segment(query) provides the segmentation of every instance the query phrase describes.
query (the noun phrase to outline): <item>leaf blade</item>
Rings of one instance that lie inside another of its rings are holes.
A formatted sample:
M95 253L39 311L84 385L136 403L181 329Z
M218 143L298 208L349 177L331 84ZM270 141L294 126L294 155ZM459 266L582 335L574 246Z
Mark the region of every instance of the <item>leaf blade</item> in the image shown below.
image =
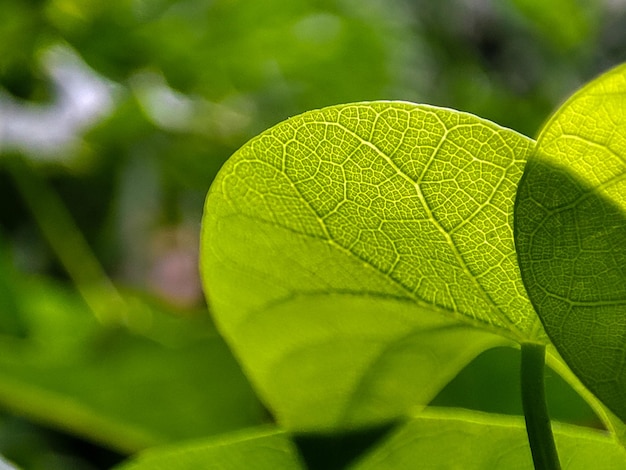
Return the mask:
M289 440L289 436L283 431L271 427L265 428L248 429L214 438L195 442L178 444L147 451L135 458L116 467L117 470L154 470L158 469L187 470L201 468L209 470L229 469L274 470L304 470L294 444Z
M397 429L390 437L353 466L351 470L376 470L413 468L434 469L439 468L483 470L534 469L527 438L523 418L474 412L463 410L428 408L425 412L415 416ZM564 469L608 468L622 468L626 462L626 455L621 447L605 433L590 429L554 423L555 439Z
M624 131L626 121L626 66L620 66L595 80L573 95L542 128L534 156L530 159L520 186L515 212L515 233L521 271L530 297L559 353L585 385L622 419L626 420L626 371L622 358L626 350L626 323L623 318L626 307L626 135Z
M485 414L463 410L430 408L400 424L385 437L347 467L351 470L378 470L459 468L473 470L531 470L533 466L522 417ZM200 468L214 469L299 470L306 468L289 434L277 428L268 427L244 430L222 436L190 442L185 442L148 450L117 467L116 470L172 469L181 470ZM555 428L555 439L561 455L564 469L573 470L592 468L623 468L626 458L623 449L605 433L595 430L556 423ZM332 454L325 457L328 465L335 465Z
M205 288L219 325L274 412L291 398L270 390L269 365L261 357L272 349L284 353L284 347L276 344L308 334L292 325L289 334L278 331L290 322L287 311L262 327L264 315L314 294L342 295L343 312L360 309L371 336L384 329L383 322L356 299L359 295L376 300L386 322L394 315L404 323L388 327L406 333L420 326L420 317L434 315L499 334L510 340L542 339L542 330L523 289L516 264L511 228L512 207L515 187L533 142L529 139L468 114L445 109L399 102L375 102L331 107L297 116L272 128L246 144L225 165L210 190L205 208L201 261ZM481 349L502 343L502 338L486 341L485 333L467 333L467 350L459 351L453 363L459 369ZM355 334L337 324L343 321L359 332L358 320L335 310L340 317L333 326L344 340ZM312 299L291 313L298 318L329 317L317 312ZM289 428L306 421L302 410L289 416L285 410L277 416ZM251 323L271 341L255 344L245 323ZM338 423L316 408L317 425L324 427ZM392 343L399 336L387 331L378 340ZM341 389L339 382L328 386L330 394ZM388 312L407 310L414 315ZM332 370L332 363L318 367ZM412 380L405 376L396 380Z

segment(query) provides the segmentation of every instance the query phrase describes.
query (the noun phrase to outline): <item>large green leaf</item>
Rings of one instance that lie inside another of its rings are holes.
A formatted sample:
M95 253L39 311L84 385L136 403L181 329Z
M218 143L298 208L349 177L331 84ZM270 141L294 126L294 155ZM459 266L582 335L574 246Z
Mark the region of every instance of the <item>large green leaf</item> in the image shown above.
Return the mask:
M450 110L398 102L373 102L331 107L297 116L270 129L241 148L222 169L208 195L203 223L202 266L205 287L219 327L282 424L291 430L360 425L388 419L426 402L480 351L507 340L541 340L544 333L523 289L516 262L511 225L515 190L533 141L478 117Z
M609 72L589 84L570 98L542 128L535 153L531 159L520 185L515 214L516 240L524 283L552 341L565 361L587 387L593 392L622 420L626 420L626 246L626 64Z

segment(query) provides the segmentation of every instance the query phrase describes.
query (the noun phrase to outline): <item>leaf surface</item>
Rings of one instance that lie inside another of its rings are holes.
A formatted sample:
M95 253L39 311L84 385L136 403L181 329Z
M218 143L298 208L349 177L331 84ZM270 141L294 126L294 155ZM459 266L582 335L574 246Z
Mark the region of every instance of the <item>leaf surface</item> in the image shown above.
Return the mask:
M246 430L212 439L190 443L179 444L147 451L131 461L116 467L116 470L192 470L199 469L218 470L305 470L305 466L301 463L295 446L284 431L272 427Z
M425 469L504 470L534 470L523 418L448 409L429 408L404 425L350 470L399 470L416 468ZM590 429L553 423L554 435L563 470L585 470L591 468L614 469L623 468L626 464L626 455L620 445L605 433Z
M596 79L571 97L542 128L535 153L529 162L517 196L515 215L515 232L521 270L528 293L559 353L582 382L604 402L622 421L626 420L626 79L626 66L621 66Z
M524 425L523 418L448 409L430 408L400 425L386 438L365 453L356 461L348 466L348 470L460 469L467 470L533 470L533 465ZM147 450L132 460L115 468L117 470L190 470L199 468L233 470L303 470L307 468L288 433L274 428L258 428L190 443L184 443ZM585 470L590 468L613 469L623 468L626 463L626 455L621 447L605 433L587 428L554 424L554 434L564 470ZM336 468L332 455L326 455L328 467Z
M309 112L281 123L246 144L223 166L208 195L203 222L202 267L205 288L219 327L281 423L290 430L370 424L395 417L411 407L426 404L443 385L479 352L507 340L541 340L543 332L524 291L516 262L511 226L515 189L533 142L529 139L471 115L446 109L396 102L376 102L337 106Z

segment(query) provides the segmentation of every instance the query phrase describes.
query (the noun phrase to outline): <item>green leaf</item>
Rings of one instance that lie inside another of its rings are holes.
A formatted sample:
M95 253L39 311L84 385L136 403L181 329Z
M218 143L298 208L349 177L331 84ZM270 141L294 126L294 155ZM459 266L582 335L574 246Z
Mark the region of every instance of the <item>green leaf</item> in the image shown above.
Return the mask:
M516 241L524 283L550 337L560 354L580 380L621 419L626 420L626 291L626 64L603 75L573 95L542 128L535 153L529 162L517 196L515 216Z
M593 41L598 29L601 9L599 4L592 2L581 2L577 0L555 0L548 2L540 0L513 0L513 4L526 19L530 21L535 30L542 36L544 40L551 43L563 51L571 51L587 42Z
M402 426L391 436L350 470L394 470L418 468L422 469L511 470L534 469L523 418L448 409L430 408ZM553 423L555 438L563 469L618 469L626 466L626 455L621 447L605 433L591 429Z
M515 190L533 141L478 117L450 110L399 102L374 102L337 106L309 112L279 124L246 144L222 168L208 195L204 217L201 261L205 288L219 327L281 424L292 430L371 424L400 415L413 406L426 404L457 372L481 351L506 341L542 340L544 332L524 292L516 262L511 226Z
M305 468L299 459L296 448L284 431L270 427L242 431L212 439L190 443L179 444L168 447L145 451L139 457L119 466L114 470L194 470L198 469L219 470L304 470Z
M430 408L400 425L385 438L347 468L351 470L454 469L481 470L533 470L533 465L525 429L523 418L448 409ZM231 434L195 442L178 444L147 450L132 460L115 468L117 470L190 470L194 469L253 470L302 470L306 468L288 433L270 427L239 431ZM621 447L604 432L585 428L554 423L556 444L565 470L587 469L591 468L614 469L623 468L626 463L626 455ZM328 465L335 468L332 455L328 455Z
M220 433L262 423L265 419L265 413L227 347L206 320L175 319L146 303L135 303L130 317L141 317L143 328L142 333L103 327L97 323L86 306L75 294L39 280L18 283L17 299L28 333L25 338L0 337L0 404L11 411L102 443L123 452L133 452L140 449L173 441Z

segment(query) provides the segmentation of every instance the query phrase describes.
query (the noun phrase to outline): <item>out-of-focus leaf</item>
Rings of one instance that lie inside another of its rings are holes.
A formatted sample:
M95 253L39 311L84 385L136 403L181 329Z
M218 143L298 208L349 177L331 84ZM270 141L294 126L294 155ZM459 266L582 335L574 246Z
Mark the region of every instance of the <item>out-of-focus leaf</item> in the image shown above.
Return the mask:
M323 6L310 0L270 0L263 2L232 2L225 0L167 1L152 5L153 1L134 4L123 1L89 4L77 0L51 1L46 11L49 21L96 70L121 82L147 66L162 72L173 87L186 93L197 94L217 103L237 93L251 95L262 103L266 98L289 107L296 105L298 111L336 102L381 98L385 89L401 79L390 65L400 38L408 38L409 30L400 9L379 0L326 2ZM272 115L274 110L263 110L263 116Z
M26 333L26 327L19 313L19 301L13 285L16 277L15 271L12 265L5 240L0 232L0 335L7 335L20 337Z
M290 112L358 99L382 97L383 89L398 78L391 75L386 58L390 57L402 22L393 18L400 13L393 6L374 0L359 2L357 9L351 1L326 2L323 6L310 0L247 2L235 4L224 0L181 3L163 13L159 18L145 24L136 34L149 45L153 61L159 65L174 88L197 93L211 100L220 100L234 93L253 94L262 101L268 98L291 107Z
M514 4L525 17L532 22L533 26L544 36L545 40L550 42L555 46L563 50L570 50L590 41L599 28L600 10L599 3L576 0L554 0L550 1L534 0L513 0Z
M13 411L128 452L174 440L218 433L261 423L265 413L226 346L214 332L209 322L202 320L167 320L167 332L160 326L167 317L156 309L140 304L134 305L135 327L143 330L142 334L132 334L125 330L103 328L97 324L82 302L57 286L33 280L20 286L20 307L28 328L28 336L24 339L0 338L0 403ZM147 336L152 336L162 341L158 342Z
M47 29L39 9L33 2L26 2L19 0L3 0L0 4L0 51L0 95L3 88L16 96L37 101L43 100L48 97L46 88L40 79L37 68L36 54L40 41L40 32Z

